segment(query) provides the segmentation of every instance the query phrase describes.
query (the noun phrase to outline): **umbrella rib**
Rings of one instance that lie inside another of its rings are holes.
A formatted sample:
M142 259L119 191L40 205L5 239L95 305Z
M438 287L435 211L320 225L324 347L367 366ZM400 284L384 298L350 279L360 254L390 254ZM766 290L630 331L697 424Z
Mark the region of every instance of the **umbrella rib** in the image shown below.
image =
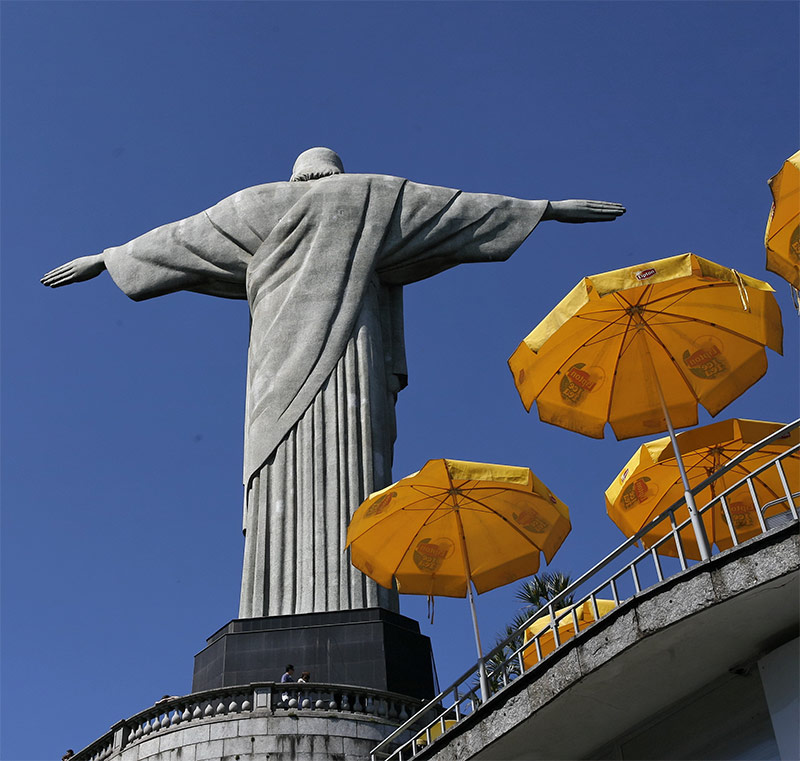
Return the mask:
M614 397L614 391L619 365L623 355L628 351L633 344L632 340L625 346L625 339L630 330L633 320L630 316L623 339L621 349L617 356L613 372L606 413L606 420L610 420L611 414L611 404ZM645 318L644 323L648 332L669 358L672 364L678 372L695 400L696 405L700 403L699 397L676 361L656 332ZM645 299L649 291L653 289L653 285L648 285L642 291L636 303L638 307ZM615 298L622 304L630 304L620 293L614 293ZM690 320L694 322L716 325L701 320ZM652 311L656 314L665 314L654 310L645 309L645 312ZM680 316L669 314L671 318ZM677 294L669 294L674 297ZM685 291L687 295L690 290Z
M395 512L417 512L416 506L425 499L436 499L437 495L424 495L408 505L403 505ZM373 530L381 526L382 521L378 521L366 528L352 541L359 539L367 535ZM419 485L409 484L405 486L415 491L418 491ZM436 507L431 508L431 512L435 512L441 506L442 501ZM439 487L425 487L428 488L441 488ZM447 492L444 492L446 498Z
M611 320L603 320L598 316L590 314L576 314L574 319L583 320L587 322L598 322L608 328L621 324L626 317L625 308L630 305L627 301L615 293L614 295L617 299L620 306L620 310L619 314ZM589 346L599 334L603 332L601 328L589 341L584 342L583 346ZM602 314L611 315L611 310L605 310ZM616 336L610 336L611 339Z
M628 300L622 292L617 291L612 294L615 299L619 304L623 311L623 312L627 312L628 308L635 306L639 306L653 288L652 283L644 287L641 292L636 294L638 297L635 302L635 303Z
M618 316L608 320L601 319L600 315L587 314L585 315L577 314L573 317L578 320L583 320L589 322L596 322L601 323L607 326L611 326L615 324L625 317L625 312L621 310ZM612 314L608 310L605 314Z
M772 241L777 235L794 222L796 222L797 218L796 216L792 217L789 217L785 223L773 231L770 223L770 234L768 242L772 242Z
M689 390L696 404L700 404L699 396L696 392L690 381L684 373L677 361L653 328L645 321L646 328L654 340L662 349L683 380L685 385Z
M575 318L582 321L599 323L603 326L588 339L582 343L580 348L589 345L593 345L594 343L615 338L617 336L611 336L598 338L605 329L610 328L620 323L626 316L624 307L627 303L624 299L617 298L623 308L619 315L610 320L604 320L597 316L576 314ZM606 310L605 313L609 314L611 310ZM574 352L569 356L574 356ZM614 296L619 296L615 293Z
M701 285L690 286L685 289L676 291L658 296L652 299L648 304L655 304L672 299L674 304L684 298L697 291L709 289L738 287L735 283L731 282L722 281L713 283L705 283Z
M501 494L510 489L513 490L513 486L486 486L484 482L478 481L468 481L458 487L462 494L472 492L477 490L481 490L486 493L486 496L494 496L498 494ZM472 482L473 486L467 486L465 485Z
M612 336L599 337L602 332L608 328L613 326L619 322L626 315L622 314L618 319L611 323L602 322L602 326L584 342L574 348L564 360L561 364L562 367L572 360L581 349L587 346L591 346L601 342L617 338L621 334L616 334ZM626 333L628 328L626 328L622 335ZM548 382L552 381L552 376ZM580 318L588 320L588 318Z
M630 331L632 319L628 314L628 320L625 326L622 334L621 349L617 353L611 375L611 379L605 415L604 417L605 421L610 421L612 401L614 397L618 369L622 356L627 350L625 343L626 338ZM627 346L632 345L632 340ZM603 428L606 428L604 423Z
M356 540L359 540L368 534L375 529L382 526L382 519L374 523L361 531L349 544L353 544ZM398 510L396 512L406 511L407 512L417 512L413 509L409 510L405 505ZM396 513L392 513L393 516Z
M439 494L428 494L419 491L419 487L415 485L409 485L408 488L415 492L419 492L421 496L414 500L402 505L401 510L409 510L413 511L417 505L427 499L429 500L436 499L441 495ZM435 487L426 487L429 488L437 488Z
M694 292L702 288L708 288L719 287L719 284L708 284L701 287L696 286L679 291L662 295L655 298L648 302L648 306L670 300L670 306L682 300Z
M608 335L601 337L599 331L592 339L585 341L582 345L582 347L587 347L596 345L617 338L621 335L623 335L627 332L628 328L620 325L621 331L613 334L614 335ZM607 326L612 328L612 325Z
M751 475L751 471L746 470L742 465L737 465L728 472L735 473L739 470L739 475L749 476L753 480L758 482L761 486L771 494L773 498L779 496L778 492L771 487L760 475Z
M667 311L673 307L682 299L699 288L691 288L684 291L659 297L648 303L647 312L651 312L658 315L672 317L679 321L690 322L695 322L717 328L729 334L738 336L758 345L764 346L762 343L745 334L737 332L727 327L723 324L706 320L700 318L686 317L682 315ZM731 288L738 287L733 283L727 283L726 282L704 285L703 288ZM673 299L670 303L666 304L660 309L650 309L651 306L668 299Z
M668 314L675 317L681 317L659 309L653 309L652 306L664 302L668 302L664 308L668 308L673 306L691 294L699 290L718 288L730 288L739 287L734 283L730 282L720 282L716 283L710 283L686 288L686 289L658 296L647 302L647 311L659 314ZM652 289L652 285L646 287L636 303L637 305L641 304L645 297L648 289ZM692 318L684 318L688 321L694 321L701 322L719 327L718 324ZM617 293L614 294L622 304L632 305Z
M677 361L672 355L649 322L645 318L644 323L648 331L654 340L662 349L683 380L686 387L688 388L696 403L700 404L699 396ZM697 318L685 318L687 322L705 325L716 328L729 335L733 335L737 337L745 339L755 345L763 347L763 343L737 332L717 323ZM683 315L678 315L665 311L648 310L646 311L663 316L667 316L678 319L683 319ZM709 285L708 288L720 286ZM686 295L691 291L687 290ZM677 294L670 294L673 296Z
M424 498L434 499L443 494L447 494L447 490L442 489L442 487L414 484L408 484L405 486L413 491L420 493L422 496L419 501ZM433 493L427 493L421 490L424 489L429 489L433 491Z
M738 464L728 472L743 477L750 477L766 490L774 497L778 497L778 492L759 475L752 475L752 469L749 469L742 464ZM687 472L699 468L706 469L705 462L713 461L709 452L704 452L698 461L690 464L685 460L693 454L699 454L698 449L684 455L684 461ZM658 463L656 467L662 467L668 469L675 467L665 462L663 463ZM676 479L670 487L677 485L681 482ZM725 457L725 460L730 461L733 457ZM758 467L757 463L754 467ZM676 458L669 458L673 460Z
M530 544L535 547L541 552L541 547L538 547L533 541L520 527L516 526L503 515L490 506L468 495L462 495L484 508L503 521Z
M434 526L439 521L449 517L454 510L453 505L446 505L446 501L442 499L442 502L435 508L433 512L438 514L425 521L425 526ZM447 510L439 511L439 507L447 507Z
M438 500L438 504L430 508L424 508L430 512L432 516L439 511L441 507L445 506L447 498L450 493L446 490L442 490L441 494L435 495L427 495L426 498L433 500ZM451 507L448 511L444 511L441 515L434 517L429 520L427 518L423 525L430 525L447 516L452 509ZM415 509L409 505L403 505L398 512L402 511L415 512Z
M451 512L447 511L432 521L424 520L417 531L412 537L412 541L403 551L392 572L393 577L396 572L407 556L409 552L413 550L413 540L418 536L418 532L423 528L428 527ZM449 493L445 490L442 498L436 506L431 509L432 514L437 512L444 503ZM358 540L366 535L372 530L380 526L382 522L378 521L360 534ZM409 510L407 506L403 506L396 512L415 512L415 510ZM417 485L409 485L411 488L416 489ZM426 496L430 499L435 499L436 497ZM439 487L427 487L430 488L441 488Z
M677 323L684 322L694 322L701 321L694 318L686 317L682 315L674 314L665 310L673 307L690 294L699 289L697 288L690 288L683 291L664 295L647 302L646 306L644 310L645 314L651 313L655 315L675 317ZM652 306L666 301L669 303L664 304L658 309L652 308ZM675 323L661 323L664 324L677 324ZM710 285L706 287L719 287ZM636 303L641 304L641 300Z
M745 334L729 328L722 324L698 318L683 318L683 316L666 312L655 312L655 314L663 315L675 318L685 322L695 323L709 326L719 330L725 333L747 341L757 346L764 347L764 343Z
M462 536L465 557L464 559L467 572L467 585L469 594L469 585L472 580L472 569L468 557L468 549L466 543L466 532L464 531L463 522L459 513L459 506L454 494L454 507L456 514L456 520ZM511 528L515 530L533 546L540 551L542 550L530 540L522 534L521 530L519 530L503 516L489 506L462 492L460 495L474 502L506 522ZM448 471L448 478L452 488L455 492L455 487Z

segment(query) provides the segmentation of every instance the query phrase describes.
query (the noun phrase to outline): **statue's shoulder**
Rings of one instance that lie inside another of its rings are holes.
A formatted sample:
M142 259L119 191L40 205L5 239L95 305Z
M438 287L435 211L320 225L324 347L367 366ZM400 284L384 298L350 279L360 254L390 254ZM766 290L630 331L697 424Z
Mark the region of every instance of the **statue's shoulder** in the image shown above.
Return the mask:
M237 207L270 206L276 203L293 203L309 192L318 189L324 191L334 189L368 185L372 191L398 192L407 183L406 179L388 175L343 173L309 181L299 182L279 181L252 186L241 190L222 200L218 205L225 207L231 205Z
M290 193L297 188L298 183L293 183L286 181L279 181L255 185L241 190L231 196L231 198L248 199L265 199Z
M351 188L355 186L366 187L373 193L385 193L396 195L408 181L403 178L389 175L377 174L343 173L313 181L337 190L341 188L345 193L347 188Z
M377 174L346 174L338 176L354 178L357 181L379 186L382 185L389 187L401 186L408 181L404 178L389 175Z
M242 189L220 200L212 209L216 211L236 210L242 212L258 208L271 207L277 204L284 205L293 203L307 192L308 187L300 187L306 183L294 183L282 181L256 185Z

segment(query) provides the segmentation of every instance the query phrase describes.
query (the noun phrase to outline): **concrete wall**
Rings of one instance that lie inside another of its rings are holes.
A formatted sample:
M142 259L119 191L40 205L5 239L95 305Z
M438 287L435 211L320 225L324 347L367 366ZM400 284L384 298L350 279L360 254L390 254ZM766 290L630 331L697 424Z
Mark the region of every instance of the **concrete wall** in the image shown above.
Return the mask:
M724 711L724 702L711 697L708 706L721 707L725 721L738 730L741 723L751 721L754 733L741 741L752 746L749 752L777 758L756 663L763 655L797 636L800 592L798 527L795 523L723 553L631 598L515 681L417 757L439 761L534 759L627 758L682 758L714 758L713 749L702 745L703 737L684 737L685 745L670 756L659 741L639 734L634 755L620 755L626 738L648 724L653 727L712 686L725 684L745 707L744 712ZM748 688L728 678L756 670ZM674 727L687 726L685 716Z
M592 758L599 760L622 759L636 759L643 761L650 759L702 759L706 761L779 761L781 757L771 723L769 711L757 668L737 674L727 673L694 693L686 696L672 706L612 743Z
M235 715L208 718L164 730L154 737L137 741L110 757L115 761L231 761L368 761L370 749L397 727L397 723L374 717L347 714L321 716L300 710L276 716L267 711L257 709L247 716Z
M800 681L800 640L796 638L767 654L759 660L758 665L772 724L782 760L789 761L800 758L800 702L798 694L798 681Z

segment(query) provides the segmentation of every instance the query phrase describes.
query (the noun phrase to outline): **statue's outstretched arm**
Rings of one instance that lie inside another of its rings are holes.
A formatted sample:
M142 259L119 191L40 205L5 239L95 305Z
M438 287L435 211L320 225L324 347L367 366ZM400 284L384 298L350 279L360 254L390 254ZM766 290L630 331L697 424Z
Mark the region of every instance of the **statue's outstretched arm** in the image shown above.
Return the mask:
M550 201L542 219L570 223L579 223L611 221L625 213L626 209L619 203L589 200L572 200Z
M75 259L60 266L45 274L41 280L43 285L54 288L94 278L107 268L102 253L94 255L86 256Z

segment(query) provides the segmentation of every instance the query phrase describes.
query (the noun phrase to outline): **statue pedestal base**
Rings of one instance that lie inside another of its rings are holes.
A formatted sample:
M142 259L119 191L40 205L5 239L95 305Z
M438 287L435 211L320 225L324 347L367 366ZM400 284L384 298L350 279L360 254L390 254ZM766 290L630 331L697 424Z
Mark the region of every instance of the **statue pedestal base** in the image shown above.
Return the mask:
M289 662L295 666L295 679L305 670L311 671L312 681L362 686L429 700L435 695L432 654L429 637L420 634L418 621L381 608L363 609L243 619L235 619L211 636L205 649L195 656L192 692L258 682L278 681Z

